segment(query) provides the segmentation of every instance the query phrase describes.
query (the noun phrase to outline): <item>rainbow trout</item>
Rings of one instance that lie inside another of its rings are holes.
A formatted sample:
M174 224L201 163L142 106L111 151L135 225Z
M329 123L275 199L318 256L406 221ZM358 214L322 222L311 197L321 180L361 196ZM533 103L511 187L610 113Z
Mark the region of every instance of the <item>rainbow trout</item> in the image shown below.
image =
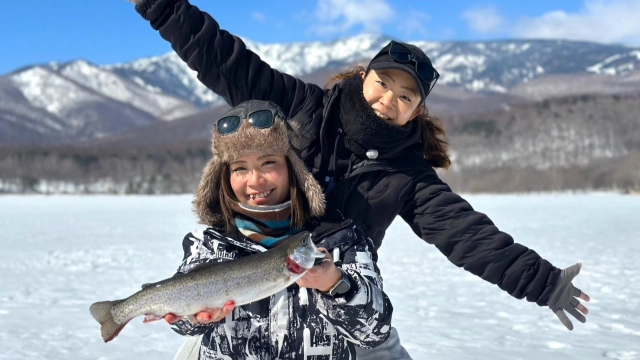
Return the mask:
M292 236L277 247L264 252L231 261L201 264L182 276L174 277L144 286L141 290L125 299L99 302L90 305L90 313L101 326L101 331L104 342L108 342L115 338L126 324L132 319L141 315L147 315L145 322L161 318L170 313L180 316L192 315L209 308L221 308L229 301L233 301L238 306L259 300L283 290L303 276L320 258L324 258L325 254L319 251L314 244L309 232L302 232Z

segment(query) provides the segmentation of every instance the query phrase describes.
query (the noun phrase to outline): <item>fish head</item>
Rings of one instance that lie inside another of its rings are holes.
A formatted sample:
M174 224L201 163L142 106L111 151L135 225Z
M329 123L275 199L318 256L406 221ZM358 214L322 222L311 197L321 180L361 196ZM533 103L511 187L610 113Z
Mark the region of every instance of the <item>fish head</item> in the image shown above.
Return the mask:
M305 231L294 235L293 235L289 242L288 246L287 267L290 272L296 274L302 274L312 267L313 267L317 260L321 258L325 259L325 253L318 250L313 241L310 232Z

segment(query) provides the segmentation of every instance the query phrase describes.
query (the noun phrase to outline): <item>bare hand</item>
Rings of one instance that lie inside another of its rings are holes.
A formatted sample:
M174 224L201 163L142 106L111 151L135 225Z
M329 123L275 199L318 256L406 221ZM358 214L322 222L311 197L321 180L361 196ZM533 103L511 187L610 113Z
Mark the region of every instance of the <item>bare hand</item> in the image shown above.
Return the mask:
M314 266L306 272L307 273L296 282L301 287L316 289L322 292L327 292L342 278L342 274L339 268L335 264L326 248L318 248L318 250L325 253L325 259L319 264Z
M229 301L221 308L212 308L206 309L194 315L189 316L189 318L192 322L200 324L206 324L215 322L219 321L223 319L227 316L233 311L235 307L235 303L233 301ZM170 325L182 319L184 317L176 316L175 314L169 313L164 316L165 321L167 321Z

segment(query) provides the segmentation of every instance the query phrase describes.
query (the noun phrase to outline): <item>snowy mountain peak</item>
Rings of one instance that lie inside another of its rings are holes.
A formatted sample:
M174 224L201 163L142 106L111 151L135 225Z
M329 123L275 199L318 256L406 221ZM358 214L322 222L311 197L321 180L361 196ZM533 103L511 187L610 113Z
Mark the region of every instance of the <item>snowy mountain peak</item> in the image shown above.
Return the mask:
M80 89L71 81L55 72L41 66L35 66L14 74L9 77L14 82L23 95L34 107L41 108L57 116L63 116L66 109L79 102L97 99L97 95L84 89Z
M640 67L640 50L617 45L608 45L584 42L559 40L505 40L499 41L465 42L442 42L412 41L411 43L421 48L431 59L441 75L440 83L469 92L486 93L505 93L514 87L546 74L589 73L612 75L624 75ZM253 51L274 68L294 76L304 76L323 69L341 69L358 63L364 64L392 39L386 35L362 34L329 42L302 42L282 44L265 44L243 39L248 49ZM136 83L155 91L159 91L191 101L202 107L207 107L221 103L221 99L201 84L192 70L173 52L162 56L137 60L127 64L116 64L108 68L124 76L135 79Z
M60 116L80 102L113 100L131 105L158 118L169 120L189 115L199 110L189 102L162 93L160 89L150 91L136 82L122 77L106 68L95 65L83 59L64 63L53 62L43 66L34 66L10 75L10 78L34 107L42 108L56 116Z
M425 51L441 74L439 83L471 93L506 93L511 89L544 75L565 74L595 74L624 76L640 68L640 50L622 46L563 40L505 40L499 41L465 42L441 42L415 41L411 42ZM204 108L218 105L224 100L200 83L195 73L173 51L163 55L139 59L126 63L98 66L83 60L66 63L51 63L44 66L115 100L129 103L155 115L164 114L168 108L175 108L175 98ZM266 44L243 39L247 47L276 69L298 77L329 69L337 71L356 64L364 64L392 39L388 36L377 34L361 34L328 42L301 42L281 44ZM133 100L140 95L132 83L150 93L160 96L152 105L146 107Z
M83 59L62 63L54 62L21 69L0 78L0 85L10 83L5 89L6 93L19 94L20 101L12 103L6 98L0 104L0 113L9 114L9 107L26 106L33 109L20 111L21 114L36 114L38 119L48 119L47 129L69 129L73 133L93 122L101 124L100 130L85 131L90 136L121 130L105 128L108 107L110 117L122 119L145 119L139 124L152 122L157 119L173 120L222 103L223 99L201 84L195 73L172 51L163 55L139 59L126 63L99 66ZM640 48L562 40L503 40L505 41L450 42L411 41L428 55L441 75L435 94L444 83L446 91L477 97L474 93L497 94L542 98L551 94L558 96L585 91L576 81L559 84L556 76L600 76L595 79L586 79L588 84L603 84L598 91L637 91L640 62ZM388 36L376 34L363 34L328 42L302 42L283 44L264 44L245 39L247 47L276 69L294 76L321 81L330 72L338 72L355 65L363 65L392 39ZM15 114L0 119L17 123ZM34 118L33 124L45 123ZM581 87L576 91L566 86Z

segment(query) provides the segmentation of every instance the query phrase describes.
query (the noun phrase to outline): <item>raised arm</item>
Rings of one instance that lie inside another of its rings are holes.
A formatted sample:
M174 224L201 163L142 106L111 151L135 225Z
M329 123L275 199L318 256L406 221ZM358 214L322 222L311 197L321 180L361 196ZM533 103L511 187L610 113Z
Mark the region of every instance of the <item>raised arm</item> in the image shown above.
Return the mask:
M257 55L246 48L242 40L219 27L218 23L208 14L201 11L186 0L144 0L136 5L136 9L164 39L168 41L179 57L187 63L189 67L197 72L199 81L225 99L228 104L234 106L244 101L253 99L271 101L278 104L291 118L304 107L305 102L322 100L323 90L318 86L306 83L296 78L273 69Z

